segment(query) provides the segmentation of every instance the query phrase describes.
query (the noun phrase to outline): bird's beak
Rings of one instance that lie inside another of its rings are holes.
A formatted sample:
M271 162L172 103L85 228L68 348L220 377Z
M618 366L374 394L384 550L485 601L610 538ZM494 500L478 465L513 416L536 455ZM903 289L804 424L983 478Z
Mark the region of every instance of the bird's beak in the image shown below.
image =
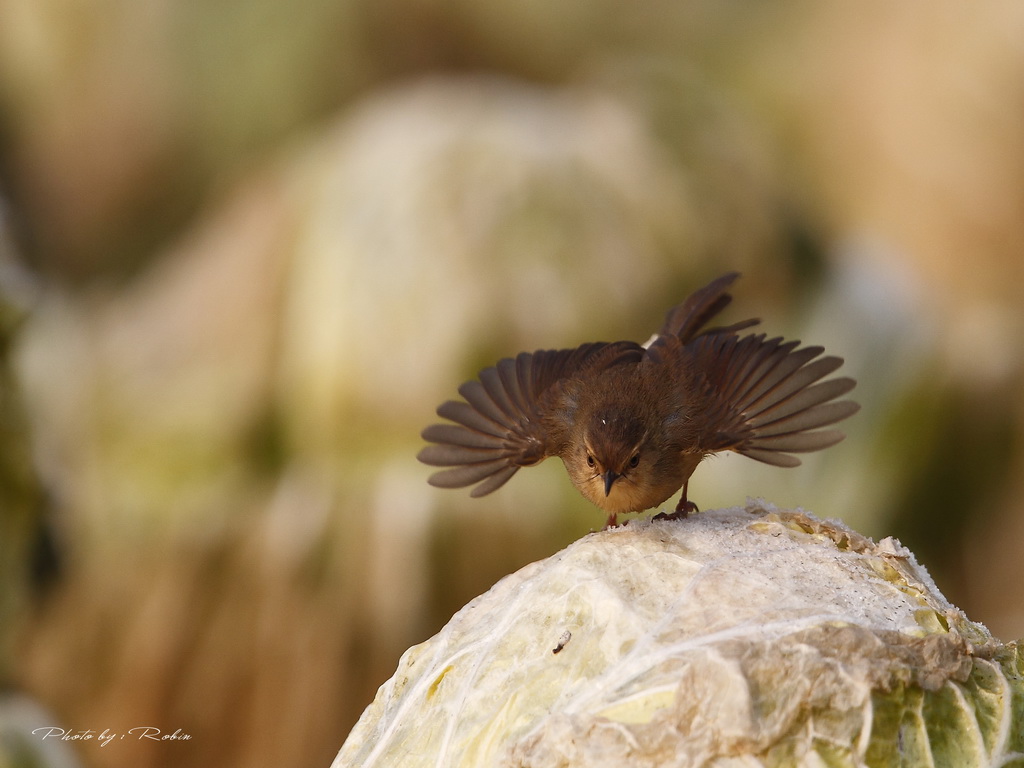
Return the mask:
M605 495L608 496L614 482L620 475L611 470L607 470L603 475L604 481Z

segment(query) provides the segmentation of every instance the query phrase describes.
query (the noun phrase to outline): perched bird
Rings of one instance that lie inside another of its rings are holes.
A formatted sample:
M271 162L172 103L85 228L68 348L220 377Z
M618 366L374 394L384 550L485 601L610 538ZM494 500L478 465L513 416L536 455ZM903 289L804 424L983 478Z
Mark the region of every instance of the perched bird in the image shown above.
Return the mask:
M573 349L536 351L501 360L458 388L464 401L445 401L436 413L452 423L430 425L421 434L430 444L417 455L421 463L447 468L430 476L430 484L447 489L476 485L470 496L479 497L497 490L522 467L532 466L551 456L560 456L573 483L583 496L608 513L607 526L617 525L617 514L642 511L660 505L683 488L673 517L683 517L697 507L687 499L687 482L700 461L709 454L730 450L759 461L787 468L801 464L791 453L818 451L844 439L841 431L820 429L850 416L860 408L854 401L835 400L855 387L853 378L822 379L843 365L841 357L819 357L824 349L755 333L740 337L739 332L759 323L758 319L702 330L732 299L727 291L739 274L731 273L718 278L669 311L664 324L646 347L634 342L592 342Z

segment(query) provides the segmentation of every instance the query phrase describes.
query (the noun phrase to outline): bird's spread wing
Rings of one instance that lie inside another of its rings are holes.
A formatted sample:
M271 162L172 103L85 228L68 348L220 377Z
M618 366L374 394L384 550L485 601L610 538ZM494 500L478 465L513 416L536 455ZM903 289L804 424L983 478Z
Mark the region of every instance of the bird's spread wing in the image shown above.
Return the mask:
M736 271L718 278L689 296L684 302L669 310L662 327L650 347L650 357L656 358L663 352L666 345L675 346L675 338L685 344L701 336L733 333L758 324L759 320L753 319L742 321L729 326L701 330L711 319L719 313L731 302L732 296L726 291L739 276Z
M437 410L437 414L453 423L437 424L427 427L421 435L431 444L420 451L417 459L428 465L448 468L433 474L428 480L432 485L444 488L458 488L477 484L470 494L476 498L498 489L521 467L532 465L553 454L557 448L543 420L546 405L562 382L571 377L621 364L639 362L644 350L633 342L596 342L573 349L538 351L500 360L497 364L480 372L478 379L467 382L458 389L464 401L446 401Z
M821 429L848 417L860 409L856 402L837 399L854 388L855 380L846 377L822 380L841 366L844 360L833 356L820 357L823 347L800 347L797 341L784 342L781 338L766 339L764 334L739 337L734 334L700 335L685 347L684 359L704 380L699 383L716 428L703 436L701 448L706 451L732 450L759 461L785 467L797 466L801 461L790 453L818 451L843 440L843 433L834 429Z

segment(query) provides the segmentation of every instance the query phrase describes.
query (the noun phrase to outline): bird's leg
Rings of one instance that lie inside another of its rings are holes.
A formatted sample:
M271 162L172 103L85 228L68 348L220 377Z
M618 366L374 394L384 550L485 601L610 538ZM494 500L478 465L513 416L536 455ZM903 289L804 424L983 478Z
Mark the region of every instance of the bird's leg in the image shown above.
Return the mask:
M675 514L682 518L686 518L690 512L697 512L700 510L695 503L688 500L687 496L688 486L688 480L684 482L681 495L680 500L676 507Z
M687 498L688 480L682 485L682 494L674 512L670 514L664 513L660 513L654 516L653 520L669 520L684 519L688 516L690 512L698 512L699 510L696 504Z
M613 512L609 512L604 529L604 531L618 526L617 517L617 513Z

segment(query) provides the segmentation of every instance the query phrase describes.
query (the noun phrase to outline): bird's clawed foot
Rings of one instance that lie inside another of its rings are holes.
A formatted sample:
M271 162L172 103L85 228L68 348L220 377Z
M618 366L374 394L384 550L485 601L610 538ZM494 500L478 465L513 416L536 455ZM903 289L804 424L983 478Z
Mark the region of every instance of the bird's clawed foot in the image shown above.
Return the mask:
M603 530L607 530L618 527L620 525L617 520L617 513L609 513Z
M700 511L698 506L694 502L684 499L682 499L673 514L681 518L686 518L691 511L695 513Z
M682 495L674 513L660 513L651 518L654 520L678 520L687 518L690 512L699 512L698 506L693 502L687 499L687 488L684 483Z
M688 501L680 504L674 512L670 513L663 512L656 515L651 519L656 521L661 520L679 520L687 518L690 512L699 512L699 508L692 502Z

